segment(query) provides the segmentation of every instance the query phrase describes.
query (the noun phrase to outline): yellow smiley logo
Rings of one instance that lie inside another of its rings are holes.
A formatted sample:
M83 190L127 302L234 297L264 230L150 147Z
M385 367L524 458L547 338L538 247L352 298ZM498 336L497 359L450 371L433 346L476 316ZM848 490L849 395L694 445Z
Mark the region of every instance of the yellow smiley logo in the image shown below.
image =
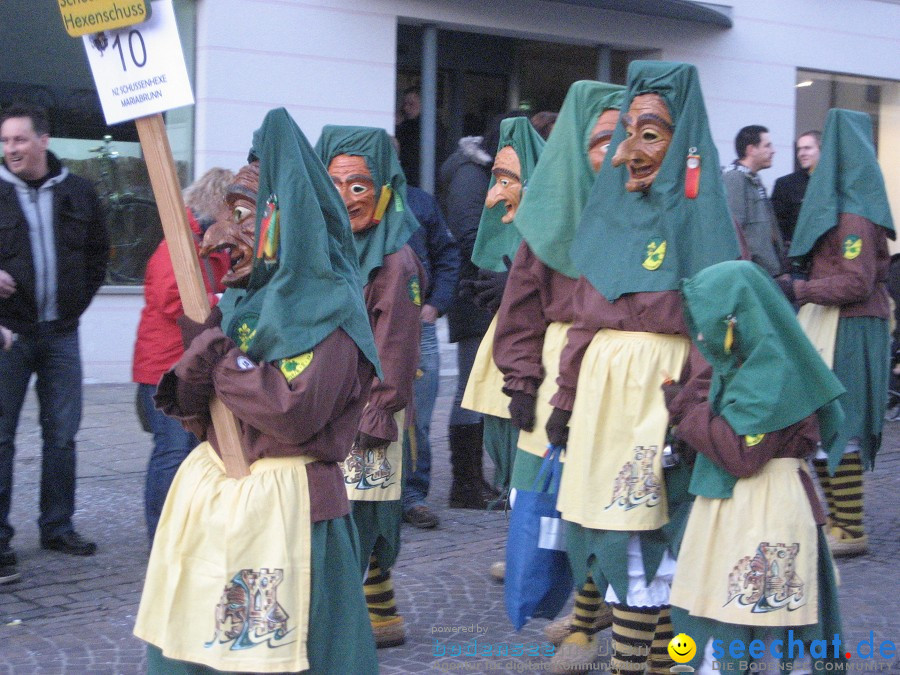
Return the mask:
M684 633L680 633L671 640L668 645L668 652L671 658L677 663L682 664L692 660L696 653L696 645L693 639L688 635Z

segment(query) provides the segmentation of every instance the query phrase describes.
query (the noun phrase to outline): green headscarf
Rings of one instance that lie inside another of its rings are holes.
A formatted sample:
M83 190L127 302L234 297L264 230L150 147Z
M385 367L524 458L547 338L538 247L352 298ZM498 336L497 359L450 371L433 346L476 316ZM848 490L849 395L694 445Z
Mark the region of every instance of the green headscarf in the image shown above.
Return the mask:
M713 374L709 400L713 413L724 418L738 435L751 438L786 428L817 412L823 446L829 454L829 466L833 470L840 461L844 442L836 442L845 417L837 399L845 390L809 341L796 319L793 309L773 281L754 263L747 261L729 261L710 266L682 284L685 317L694 343L712 366ZM737 480L703 456L699 455L691 490L709 497L723 496L709 493L710 485L727 486Z
M673 290L679 287L681 280L710 265L740 257L739 245L727 204L717 151L710 132L696 67L688 64L653 61L633 61L629 67L628 87L622 111L627 113L636 95L657 93L666 101L675 128L670 145L655 179L647 193L625 191L628 174L626 166L612 167L612 158L626 135L621 123L615 131L609 151L585 206L570 253L576 268L611 302L626 293ZM685 197L686 165L689 153L700 157L699 191L695 199Z
M810 178L799 215L788 256L795 257L807 254L822 235L837 225L841 213L857 214L886 229L890 238L895 239L894 228L882 173L878 164L873 143L873 129L870 115L861 112L832 108L828 113L821 143L820 159Z
M365 286L369 283L372 272L381 267L384 257L397 251L406 244L412 234L420 225L411 210L407 208L406 179L389 135L384 129L370 127L326 125L315 147L324 165L328 167L334 157L343 154L363 157L373 177L376 187L375 200L378 205L386 185L392 192L379 223L353 235L358 254L361 284ZM379 214L376 208L376 219Z
M261 160L256 219L256 256L247 289L228 289L223 296L223 328L253 360L269 362L291 358L309 351L339 327L349 334L369 361L379 370L379 362L360 284L357 261L346 209L330 178L302 132L283 107L268 112L262 125L254 134L252 154Z
M579 274L571 260L569 253L578 222L596 176L591 167L587 154L590 133L600 115L607 110L620 108L626 89L622 86L593 81L578 81L571 85L564 101L540 162L531 179L528 191L519 207L514 224L537 257L549 267L571 278L577 278Z
M500 221L506 212L505 206L500 203L491 208L485 207L482 213L472 254L472 261L476 266L498 272L508 271L502 259L504 255L513 258L521 242L522 236L514 225L518 217L518 211L514 222L506 225ZM520 164L520 174L522 189L522 200L529 191L531 177L545 144L543 139L534 128L527 117L514 117L502 121L500 127L500 135L497 152L507 146L511 146L517 154ZM492 175L488 189L492 189L496 182L496 177Z

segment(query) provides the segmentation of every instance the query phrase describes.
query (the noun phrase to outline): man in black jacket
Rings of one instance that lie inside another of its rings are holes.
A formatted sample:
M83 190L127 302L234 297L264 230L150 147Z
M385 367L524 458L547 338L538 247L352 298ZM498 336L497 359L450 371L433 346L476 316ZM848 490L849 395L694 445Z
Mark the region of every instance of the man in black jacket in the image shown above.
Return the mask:
M81 421L81 367L78 338L79 318L104 280L109 244L98 196L88 181L70 174L47 148L50 140L46 112L37 107L21 104L8 107L0 117L0 137L4 157L0 172L0 324L17 334L17 339L9 351L0 351L0 553L0 584L18 579L15 555L9 545L14 532L8 520L11 500L15 432L30 378L36 372L43 442L39 524L41 547L75 555L93 555L97 545L82 538L73 528L75 484L75 437Z
M771 200L785 244L789 246L810 177L819 161L820 154L821 132L817 131L808 131L798 137L796 143L796 154L799 170L779 178L775 182Z

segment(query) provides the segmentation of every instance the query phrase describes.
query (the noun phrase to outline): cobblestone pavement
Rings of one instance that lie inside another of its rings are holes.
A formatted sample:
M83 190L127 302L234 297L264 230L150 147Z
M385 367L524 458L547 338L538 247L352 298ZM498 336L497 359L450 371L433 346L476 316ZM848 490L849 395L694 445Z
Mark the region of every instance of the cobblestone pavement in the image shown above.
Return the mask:
M134 414L134 390L132 385L87 385L82 428L78 438L79 465L77 529L100 545L96 557L76 558L39 549L36 523L41 437L32 393L20 423L12 521L18 532L13 542L20 558L21 582L0 587L0 673L136 673L144 671L144 645L131 634L148 553L143 518L143 477L152 439L140 431ZM441 519L441 528L425 532L404 525L402 551L394 573L399 608L410 629L406 645L378 652L382 673L506 671L521 672L546 668L545 644L538 619L516 634L505 615L502 586L489 580L489 565L504 558L506 515L446 508L450 476L446 429L454 378L445 375L433 423L434 471L431 502ZM900 556L900 498L900 423L888 423L876 471L866 475L866 515L870 541L869 555L839 562L846 645L855 645L873 632L876 646L886 640L900 642L897 561ZM900 671L900 660L879 661L879 669ZM607 665L601 656L597 668ZM601 635L608 645L608 630Z

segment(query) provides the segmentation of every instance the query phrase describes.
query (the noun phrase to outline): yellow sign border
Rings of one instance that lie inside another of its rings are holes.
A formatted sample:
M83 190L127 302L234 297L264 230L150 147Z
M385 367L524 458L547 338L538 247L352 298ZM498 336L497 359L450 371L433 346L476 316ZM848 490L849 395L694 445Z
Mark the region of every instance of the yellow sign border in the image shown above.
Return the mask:
M70 36L78 37L103 31L112 30L141 23L149 19L152 11L150 0L57 0L64 27Z

